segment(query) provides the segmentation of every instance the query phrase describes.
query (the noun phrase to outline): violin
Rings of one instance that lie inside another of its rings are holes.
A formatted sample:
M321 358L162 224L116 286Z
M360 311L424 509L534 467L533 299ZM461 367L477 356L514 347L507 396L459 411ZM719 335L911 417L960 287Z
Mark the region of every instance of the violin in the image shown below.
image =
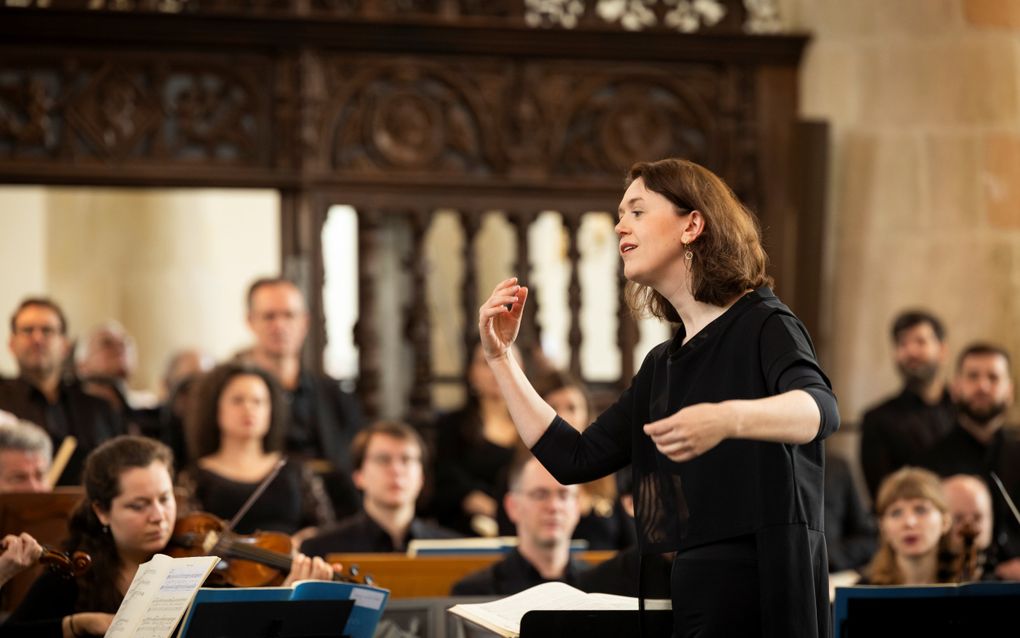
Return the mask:
M81 576L91 568L92 560L90 555L82 551L76 551L71 554L52 548L46 545L40 545L41 552L34 562L45 566L52 572L68 578ZM6 543L1 543L2 551L8 550Z
M42 545L42 552L38 559L39 563L46 566L50 571L66 578L78 577L86 573L91 568L92 560L90 555L82 551L76 551L70 554Z
M210 576L211 584L224 584L240 587L255 587L281 584L291 569L292 563L291 555L292 543L289 535L279 532L259 532L249 535L242 535L229 531L226 523L214 515L203 512L196 512L178 519L168 546L168 554L174 557L217 556L223 558ZM356 567L351 567L346 574L334 572L332 580L362 584L371 584L371 577L360 577Z
M962 551L956 559L956 565L954 571L954 582L961 583L973 581L979 574L979 552L976 541L979 531L976 526L969 522L965 522L958 531L962 542Z

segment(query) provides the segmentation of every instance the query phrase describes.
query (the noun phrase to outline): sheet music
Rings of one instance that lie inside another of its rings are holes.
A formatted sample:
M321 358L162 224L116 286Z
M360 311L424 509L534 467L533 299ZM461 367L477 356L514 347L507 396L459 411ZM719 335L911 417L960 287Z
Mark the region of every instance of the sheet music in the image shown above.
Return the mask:
M520 634L520 622L526 612L536 610L638 610L638 598L605 594L588 594L561 582L547 582L503 599L487 603L457 605L450 610L471 620L482 620L513 635ZM646 601L646 608L663 608L659 605L647 605L650 601Z
M158 553L148 562L140 566L107 633L105 638L169 638L201 585L220 559L216 557L173 558Z

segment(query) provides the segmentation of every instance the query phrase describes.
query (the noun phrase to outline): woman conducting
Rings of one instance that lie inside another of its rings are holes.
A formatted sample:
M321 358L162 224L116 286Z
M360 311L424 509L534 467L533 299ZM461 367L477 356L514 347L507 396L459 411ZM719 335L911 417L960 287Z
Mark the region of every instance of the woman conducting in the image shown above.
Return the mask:
M675 635L682 637L745 636L812 637L829 635L826 553L822 531L823 439L839 427L836 402L803 324L772 294L757 221L716 174L683 159L636 164L630 171L616 226L630 302L633 308L679 324L674 338L652 349L622 397L582 432L561 419L540 397L508 351L517 336L528 291L513 278L501 282L479 310L479 327L483 349L523 441L561 483L588 482L633 463L637 531L643 554L675 552L671 580Z

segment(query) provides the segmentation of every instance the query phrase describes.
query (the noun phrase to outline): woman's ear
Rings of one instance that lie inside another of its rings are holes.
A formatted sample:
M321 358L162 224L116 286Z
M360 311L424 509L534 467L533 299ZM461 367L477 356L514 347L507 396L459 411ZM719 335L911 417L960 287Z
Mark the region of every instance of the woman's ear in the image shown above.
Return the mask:
M109 525L109 517L108 512L104 512L99 506L98 504L94 503L91 506L94 513L99 520L102 525L107 526Z
M953 522L951 514L947 513L943 513L943 520L942 535L948 534L952 527Z
M688 244L692 243L703 233L705 226L705 219L702 213L697 210L693 210L687 216L687 222L681 237L683 243Z

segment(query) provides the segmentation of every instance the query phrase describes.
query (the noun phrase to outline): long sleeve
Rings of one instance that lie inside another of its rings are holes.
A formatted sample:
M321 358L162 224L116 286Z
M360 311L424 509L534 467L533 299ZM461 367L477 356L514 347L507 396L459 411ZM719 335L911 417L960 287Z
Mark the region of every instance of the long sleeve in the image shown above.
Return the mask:
M77 581L45 572L35 582L21 603L0 628L0 638L62 638L63 634L61 625L63 617L75 612L75 605L78 595Z

